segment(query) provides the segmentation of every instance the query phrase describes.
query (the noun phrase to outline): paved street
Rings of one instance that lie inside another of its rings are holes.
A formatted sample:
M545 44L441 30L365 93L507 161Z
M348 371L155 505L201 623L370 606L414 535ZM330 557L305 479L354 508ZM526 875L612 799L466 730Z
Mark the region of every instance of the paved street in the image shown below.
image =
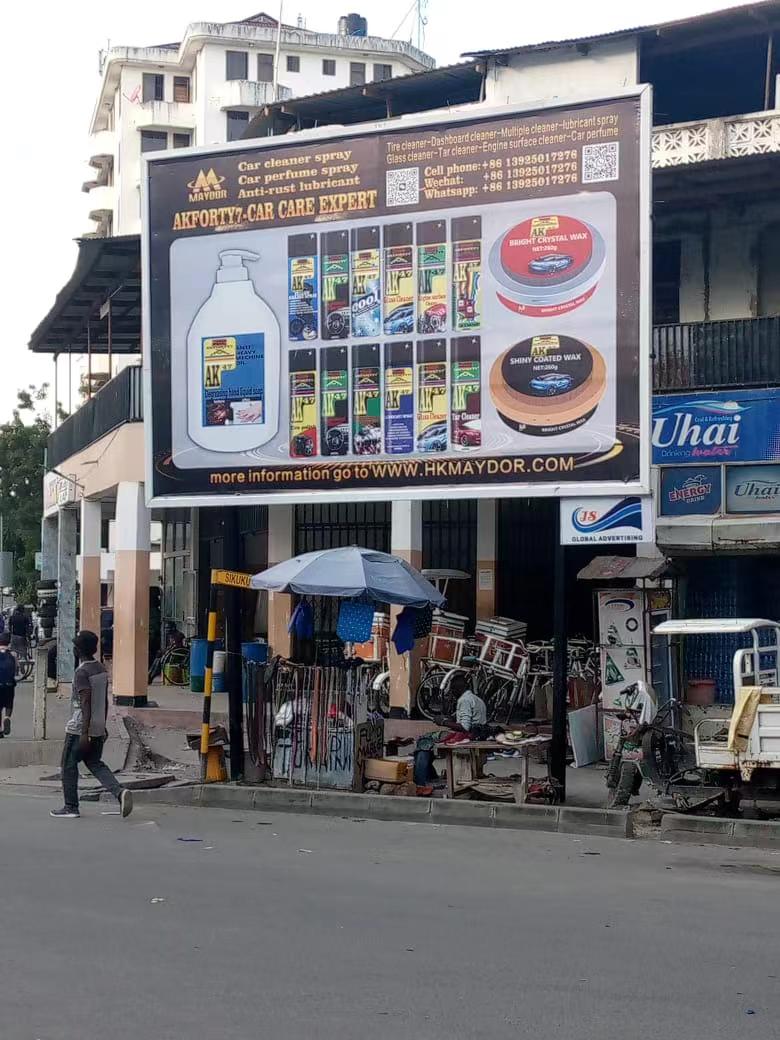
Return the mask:
M3 900L0 948L3 1040L180 1040L196 1036L243 1040L253 1037L318 1038L568 1038L579 1040L668 1036L677 1040L780 1037L780 986L776 964L780 854L638 842L280 815L141 806L127 822L101 813L102 805L85 805L81 821L50 821L48 798L1 794Z

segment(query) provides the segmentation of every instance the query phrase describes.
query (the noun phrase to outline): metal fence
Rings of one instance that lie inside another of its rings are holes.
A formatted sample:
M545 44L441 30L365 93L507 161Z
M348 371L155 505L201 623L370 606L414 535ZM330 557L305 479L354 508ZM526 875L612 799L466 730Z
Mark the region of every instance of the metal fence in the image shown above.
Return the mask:
M656 326L653 331L653 385L656 392L695 389L709 389L780 384L780 316L752 319L740 319Z
M142 371L140 366L128 366L103 386L97 393L57 427L49 436L47 446L47 468L51 469L60 465L67 459L125 423L143 421L142 388Z

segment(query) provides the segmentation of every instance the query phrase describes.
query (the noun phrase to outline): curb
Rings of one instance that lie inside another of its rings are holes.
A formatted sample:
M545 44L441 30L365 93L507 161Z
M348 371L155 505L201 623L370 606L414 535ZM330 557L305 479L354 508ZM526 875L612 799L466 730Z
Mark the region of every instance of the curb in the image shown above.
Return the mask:
M780 822L689 816L683 814L665 813L661 821L661 838L676 843L690 843L780 849Z
M373 820L452 825L592 835L631 839L633 835L632 814L622 811L572 807L522 806L500 803L367 795L344 792L218 784L196 785L133 792L137 804L162 804L253 811L311 814L323 816L356 816Z

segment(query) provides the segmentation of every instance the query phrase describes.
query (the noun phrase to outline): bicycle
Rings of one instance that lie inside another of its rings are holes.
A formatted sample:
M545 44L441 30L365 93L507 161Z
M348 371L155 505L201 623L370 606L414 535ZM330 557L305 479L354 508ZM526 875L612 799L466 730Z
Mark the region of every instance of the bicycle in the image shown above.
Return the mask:
M189 643L186 639L184 643L175 643L165 648L160 650L149 668L148 681L151 686L158 675L162 675L163 685L182 687L190 686L190 656L191 652Z
M416 706L421 715L433 721L454 716L456 708L456 699L450 692L451 681L458 672L467 676L475 693L485 702L488 721L493 722L500 717L507 723L521 698L525 683L528 657L522 644L511 644L489 638L482 644L448 638L448 642L457 644L453 662L443 662L434 658L426 660L427 668L416 690ZM432 640L432 650L435 646L435 636Z

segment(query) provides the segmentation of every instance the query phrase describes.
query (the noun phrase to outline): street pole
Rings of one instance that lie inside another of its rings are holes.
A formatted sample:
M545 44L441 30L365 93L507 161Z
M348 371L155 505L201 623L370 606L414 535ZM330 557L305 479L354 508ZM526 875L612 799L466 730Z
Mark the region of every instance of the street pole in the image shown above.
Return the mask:
M556 537L554 567L554 625L552 735L550 754L550 775L559 784L561 802L565 801L566 786L567 712L567 659L565 547L561 543L560 514L559 508L556 523Z
M276 39L274 66L273 99L276 102L279 98L279 69L282 27L283 9L283 0L280 0Z
M242 669L241 650L241 590L235 587L224 587L226 651L225 676L228 695L230 755L230 773L232 782L242 779L244 772L244 754ZM225 569L232 571L239 570L239 556L240 536L238 507L231 507L224 510L223 558Z

